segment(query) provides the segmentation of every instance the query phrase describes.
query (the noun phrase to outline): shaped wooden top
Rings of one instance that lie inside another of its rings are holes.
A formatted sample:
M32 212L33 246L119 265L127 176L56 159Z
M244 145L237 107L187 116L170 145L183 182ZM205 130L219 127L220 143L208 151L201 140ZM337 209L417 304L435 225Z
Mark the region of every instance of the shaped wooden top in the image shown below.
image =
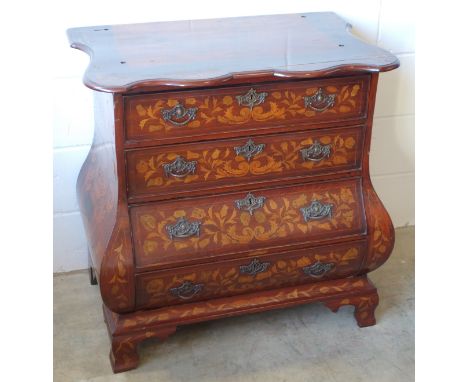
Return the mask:
M91 60L84 77L85 85L95 90L120 93L183 87L200 87L275 80L287 78L301 78L392 70L399 66L399 61L394 55L373 45L366 44L349 33L351 26L333 12L310 13L167 22L73 28L67 31L71 46L89 53Z

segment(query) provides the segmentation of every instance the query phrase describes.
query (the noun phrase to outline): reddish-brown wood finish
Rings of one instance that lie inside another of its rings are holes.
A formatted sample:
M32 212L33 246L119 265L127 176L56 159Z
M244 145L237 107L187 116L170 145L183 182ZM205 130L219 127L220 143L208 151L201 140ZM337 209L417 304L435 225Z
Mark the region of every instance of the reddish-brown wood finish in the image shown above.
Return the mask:
M90 251L92 273L98 281L111 341L111 363L115 373L138 366L137 344L148 337L166 338L180 325L319 301L335 311L342 305L354 305L358 326L375 325L374 311L379 301L375 287L367 280L367 273L384 264L394 247L394 230L389 216L374 190L369 176L369 155L378 73L398 67L398 60L391 54L355 39L344 31L345 23L331 13L166 23L71 29L68 33L72 45L93 55L84 81L88 87L114 94L96 92L96 124L94 142L78 178L77 192ZM161 119L162 111L178 104L197 108L196 118L178 126ZM163 173L162 167L179 157L197 161L197 169L179 178ZM175 238L167 228L183 218L201 223L199 234ZM331 146L331 154L310 162L301 162L300 150L316 142ZM301 209L315 201L333 205L331 213L305 222ZM319 90L335 97L323 110L306 109L303 97L318 94ZM241 147L250 138L265 148L249 160L234 154L234 147ZM251 89L267 93L264 101L250 107L240 105L236 97ZM249 212L238 208L236 202L246 197L248 192L265 198L263 206ZM200 54L209 46L211 54Z
M375 286L364 276L341 279L332 280L241 295L141 311L127 314L116 314L103 305L104 313L112 343L110 358L114 372L124 371L137 367L138 361L137 344L146 338L156 338L163 340L176 331L177 326L246 314L282 308L314 302L322 302L334 312L338 310L340 306L351 305L355 307L355 318L360 327L375 325L374 311L379 301Z
M368 87L368 76L349 77L290 82L286 84L281 83L263 84L255 86L219 88L152 95L146 95L125 97L125 112L126 136L128 141L145 140L153 142L164 142L170 139L189 140L209 139L214 134L247 135L252 131L262 132L277 126L282 127L286 125L290 131L298 125L307 124L307 128L320 128L325 122L358 122L364 120L365 116ZM176 125L163 117L163 111L171 110L176 104L180 104L185 108L197 108L193 120L172 118L175 121L184 125ZM321 104L321 111L313 110L310 106L306 106L304 97L315 95L321 89L324 97L334 97L333 105ZM261 104L250 107L239 103L236 97L246 95L252 88L258 94L264 93L264 100Z
M253 196L265 198L264 205L251 213L237 209L236 201L246 198L246 192L155 203L149 203L131 207L130 211L136 268L148 270L158 267L170 267L196 263L206 262L215 257L219 258L234 255L243 257L255 251L263 250L271 253L273 247L291 248L306 244L313 245L325 240L333 240L366 234L366 226L361 196L361 186L359 177L345 181L314 183L305 185L257 190L251 190ZM199 234L184 238L169 238L167 227L174 224L183 216L190 222L200 222ZM310 205L313 200L332 205L331 216L305 222L301 209Z
M342 278L357 274L366 252L366 241L361 240L343 244L298 250L272 255L259 255L253 258L239 259L188 267L154 272L147 272L136 275L137 309L145 309L194 301L203 300L241 294L249 292L326 280L332 278ZM180 287L186 281L196 284L201 284L202 288L197 294L189 298L172 294L170 289ZM331 269L315 275L308 274L304 271L317 263L328 264ZM247 267L257 263L258 269L251 268L250 272L242 271L242 267Z
M194 191L213 190L217 188L225 190L240 188L246 190L256 184L266 181L282 184L285 179L297 178L301 182L317 175L331 173L344 173L350 170L360 170L364 128L360 126L322 131L312 131L266 135L252 139L253 144L264 145L263 150L251 158L236 154L235 149L246 145L252 138L229 139L210 142L185 144L127 151L126 155L128 184L128 199L132 202L146 201L193 195ZM182 177L167 175L163 165L173 163L178 156L187 161L195 161L196 167L194 171ZM318 155L316 160L304 159L300 150L305 150L317 143L330 147L330 155Z
M164 89L205 87L287 80L301 78L313 78L394 70L400 63L395 56L384 50L355 38L349 32L351 26L335 14L330 12L274 15L203 20L194 20L123 25L109 25L69 29L67 33L72 47L85 51L92 57L84 78L84 84L95 90L119 93L128 92L159 91Z

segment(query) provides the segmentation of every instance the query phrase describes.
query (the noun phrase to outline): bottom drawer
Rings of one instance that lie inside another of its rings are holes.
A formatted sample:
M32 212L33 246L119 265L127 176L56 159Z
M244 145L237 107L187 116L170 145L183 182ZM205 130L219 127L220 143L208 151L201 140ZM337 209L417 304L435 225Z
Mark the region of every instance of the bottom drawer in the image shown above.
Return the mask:
M342 244L303 249L275 255L260 256L168 270L136 274L136 284L137 292L136 297L137 309L150 308L221 297L268 289L329 279L347 277L355 274L359 271L363 257L366 252L366 240L361 240Z

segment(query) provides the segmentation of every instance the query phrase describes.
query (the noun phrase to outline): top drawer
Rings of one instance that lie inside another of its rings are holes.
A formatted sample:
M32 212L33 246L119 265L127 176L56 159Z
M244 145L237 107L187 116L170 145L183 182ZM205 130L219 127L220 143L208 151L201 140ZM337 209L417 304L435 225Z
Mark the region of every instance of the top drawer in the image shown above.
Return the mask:
M368 76L354 76L341 78L262 84L251 86L233 87L129 96L125 97L125 115L126 137L127 141L162 141L166 143L183 140L191 140L222 137L228 134L236 136L264 134L266 129L275 128L275 131L289 131L304 124L309 128L325 127L337 122L362 120L366 115L368 84Z

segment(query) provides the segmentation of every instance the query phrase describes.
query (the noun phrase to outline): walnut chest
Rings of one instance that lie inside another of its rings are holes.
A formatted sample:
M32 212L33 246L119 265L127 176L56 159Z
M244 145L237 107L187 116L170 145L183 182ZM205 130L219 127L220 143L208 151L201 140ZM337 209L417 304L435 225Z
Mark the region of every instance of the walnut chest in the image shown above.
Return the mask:
M95 134L92 147L78 178L77 192L89 245L91 280L99 283L105 318L111 338L110 360L115 373L138 366L137 344L148 337L166 338L180 325L318 301L335 311L342 305L353 305L359 326L373 325L378 294L366 274L384 263L393 249L394 231L390 218L371 185L369 174L369 154L374 106L379 72L395 69L400 64L394 55L352 37L348 24L331 12L76 28L67 30L71 46L86 52L92 57L83 81L95 94Z

